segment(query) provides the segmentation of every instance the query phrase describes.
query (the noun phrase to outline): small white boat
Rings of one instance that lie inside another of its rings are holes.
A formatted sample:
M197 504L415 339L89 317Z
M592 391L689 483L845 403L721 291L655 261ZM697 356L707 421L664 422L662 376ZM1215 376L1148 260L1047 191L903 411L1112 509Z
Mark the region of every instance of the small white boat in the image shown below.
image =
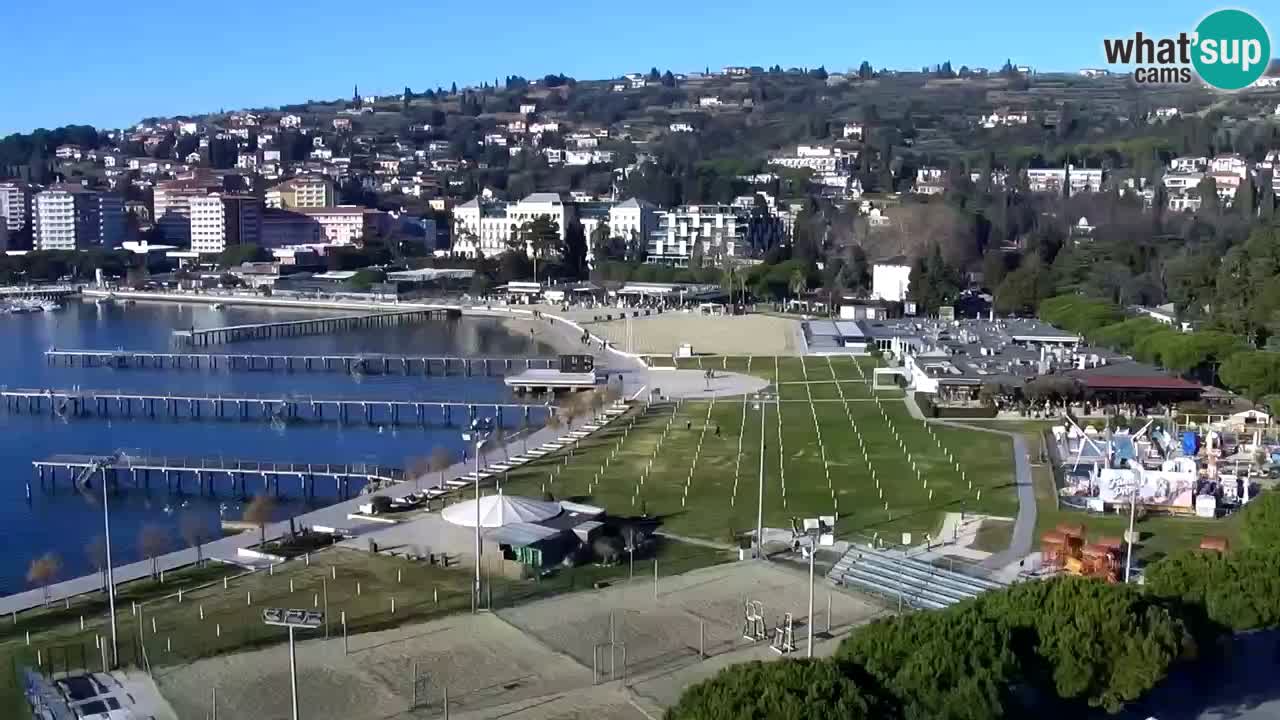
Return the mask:
M94 301L96 305L104 305L110 303L113 299L109 296L102 296L104 297L99 297Z
M225 308L225 305L222 303L215 303L210 307L214 310L221 310Z
M127 306L134 305L136 301L130 298L123 298L116 301L118 305Z

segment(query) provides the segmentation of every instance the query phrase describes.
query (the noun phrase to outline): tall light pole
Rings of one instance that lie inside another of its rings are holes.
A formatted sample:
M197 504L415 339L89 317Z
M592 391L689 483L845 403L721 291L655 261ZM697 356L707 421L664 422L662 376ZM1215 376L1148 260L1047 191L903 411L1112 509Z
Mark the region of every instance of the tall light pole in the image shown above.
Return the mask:
M299 720L299 712L296 667L295 629L317 629L324 621L324 614L319 612L297 609L273 608L263 608L262 614L264 623L268 625L287 627L289 640L289 657L292 712L292 720Z
M112 667L117 667L119 663L118 653L117 626L115 604L114 579L111 554L111 542L106 469L106 462L100 463L103 506L105 558L112 650Z
M809 539L808 594L808 607L806 619L807 641L806 658L813 658L815 561L817 548L821 546L830 546L834 544L834 532L835 516L822 516L818 518L806 518L803 522L803 535ZM828 627L831 619L828 617Z
M763 540L763 509L765 470L765 425L766 405L773 400L773 396L767 393L757 393L754 397L754 407L760 411L760 429L758 499L756 530L756 558L765 559Z
M1131 509L1126 539L1126 559L1124 580L1126 584L1130 582L1133 548L1135 537L1134 532L1136 512L1136 504L1141 485L1142 470L1138 468L1131 468L1135 475L1131 495Z
M474 533L475 573L473 591L473 613L478 612L482 596L481 557L482 550L481 533L480 454L483 446L488 440L492 432L490 421L477 419L472 422L470 429L462 434L464 441L474 445L475 467L475 478L474 482L475 494L474 498L476 514Z

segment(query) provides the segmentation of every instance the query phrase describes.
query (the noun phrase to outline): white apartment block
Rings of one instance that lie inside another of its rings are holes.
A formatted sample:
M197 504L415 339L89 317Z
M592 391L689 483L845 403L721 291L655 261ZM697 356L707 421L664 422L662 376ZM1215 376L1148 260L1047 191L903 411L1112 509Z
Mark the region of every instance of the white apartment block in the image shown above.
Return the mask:
M1204 177L1204 172L1180 172L1167 174L1162 178L1162 182L1165 187L1171 194L1175 194L1193 190L1200 184Z
M656 227L657 221L657 215L655 207L647 202L636 198L632 198L614 205L609 211L610 236L629 239L633 236L645 241Z
M980 118L980 124L983 128L990 129L1000 126L1005 126L1026 125L1029 121L1029 115L1024 111L1013 111L1007 109L994 111L990 115L985 115Z
M843 128L843 138L848 139L863 140L865 127L859 123L846 123Z
M26 183L21 181L10 181L0 183L0 216L3 220L0 224L5 226L6 230L12 233L19 231L26 227L30 220L32 195L30 186Z
M905 258L897 257L884 262L874 263L872 267L872 298L892 302L905 302L910 284L911 265L907 263Z
M115 248L123 241L125 228L124 205L121 196L85 189L78 186L54 186L35 195L33 209L35 232L35 248L41 250L74 250L92 247Z
M509 241L521 225L541 216L548 216L557 226L561 240L565 238L566 227L573 212L572 205L567 204L558 193L534 193L515 203L484 200L478 197L454 208L454 253L477 257L491 257L507 252Z
M1170 169L1175 173L1184 173L1203 172L1209 167L1210 158L1203 156L1181 156L1173 159L1170 164Z
M301 117L295 114L288 114L280 118L279 127L287 129L296 129L301 127L303 121Z
M669 131L673 133L691 133L695 131L694 127L690 123L684 122L675 122L669 124Z
M742 209L729 206L685 206L657 213L657 228L649 237L647 263L687 266L693 256L695 247L700 244L704 261L710 263L717 256L735 257L744 252L749 214Z
M1101 189L1103 180L1103 170L1080 168L1070 165L1066 168L1035 168L1026 170L1029 189L1033 192L1060 192L1069 174L1070 180L1070 189L1071 193L1086 192L1096 192Z
M319 224L327 242L338 245L353 245L363 240L370 228L370 220L377 211L358 206L337 206L320 208L301 208L293 211L305 215Z
M853 156L840 149L822 146L798 145L794 155L773 157L769 161L770 165L796 169L807 168L812 170L816 173L834 173L845 169Z
M262 206L258 199L251 196L212 194L206 197L192 199L189 204L191 217L191 250L201 254L219 254L228 248L243 244L259 244L261 240Z
M1210 171L1216 174L1220 173L1225 174L1232 174L1242 178L1246 177L1249 172L1249 162L1241 155L1232 153L1231 154L1216 156L1210 161L1209 166Z

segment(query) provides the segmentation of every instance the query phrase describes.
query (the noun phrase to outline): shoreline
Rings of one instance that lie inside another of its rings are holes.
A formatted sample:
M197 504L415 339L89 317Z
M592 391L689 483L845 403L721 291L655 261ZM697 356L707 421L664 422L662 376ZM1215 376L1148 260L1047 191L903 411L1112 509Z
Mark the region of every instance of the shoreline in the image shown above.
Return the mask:
M303 300L263 297L245 297L173 293L117 292L87 289L82 296L89 298L110 296L150 302L218 303L311 309L399 310L429 308L460 309L466 316L496 318L511 330L512 326L526 331L543 321L553 330L538 337L558 349L573 347L583 328L575 322L551 313L541 313L541 319L535 319L533 309L518 309L501 306L467 306L462 304L350 303L343 301ZM47 598L39 587L0 596L0 615L19 613L71 598L101 592L100 573L91 573L50 584ZM309 526L347 527L354 522L346 516L371 496L403 494L407 481L304 512L292 518L269 524L266 529L268 539L278 538L288 532L292 525ZM202 545L203 559L235 559L239 549L258 545L258 533L249 532L227 536ZM610 347L604 353L624 365L631 382L626 383L628 399L639 396L647 386L648 375L641 362ZM524 445L534 446L560 439L567 429L538 428L524 438L513 435L503 455L519 455ZM159 570L169 571L193 565L198 560L195 548L183 548L155 558ZM152 561L143 560L114 567L116 586L152 576ZM442 474L447 480L474 472L474 460L466 460L454 464ZM416 480L426 487L438 486L441 475L438 471ZM358 536L360 523L350 528ZM613 373L625 369L612 367Z
M594 343L601 343L604 339L581 324L554 312L543 310L541 306L480 305L460 302L400 301L367 301L301 298L287 298L257 295L103 290L94 288L83 288L80 294L85 298L105 298L112 297L143 302L158 302L212 304L216 303L278 308L384 311L388 312L425 309L456 309L465 316L498 318L510 331L517 326L523 330L538 326L535 311L554 329L554 346L559 353L570 353L583 350L575 341L585 331ZM604 352L623 361L631 369L648 369L642 359L644 353L628 353L610 345Z

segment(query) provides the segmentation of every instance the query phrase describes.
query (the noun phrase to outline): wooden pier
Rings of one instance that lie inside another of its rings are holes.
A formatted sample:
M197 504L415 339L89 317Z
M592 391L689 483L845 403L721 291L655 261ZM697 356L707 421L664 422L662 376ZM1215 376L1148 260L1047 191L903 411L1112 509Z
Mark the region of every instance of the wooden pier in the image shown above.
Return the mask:
M375 354L346 355L342 354L305 355L249 353L190 353L125 350L101 350L51 349L43 353L50 365L92 368L307 372L341 372L349 374L392 374L430 376L498 376L535 369L551 369L558 366L558 358L519 357L439 357Z
M6 410L16 413L46 414L64 418L95 417L135 417L152 419L223 420L294 422L298 421L378 424L453 425L456 411L466 421L476 418L480 410L492 409L494 420L503 425L528 423L535 408L541 421L549 410L546 406L533 404L326 398L291 396L203 395L191 394L163 395L115 391L76 389L0 389Z
M89 487L96 478L116 488L127 481L135 488L150 490L153 480L162 481L168 493L216 496L218 486L225 487L231 496L244 498L255 494L282 494L281 482L297 482L298 497L314 498L318 480L332 481L336 498L346 499L370 482L399 482L406 479L406 473L401 469L369 464L281 463L222 458L144 457L119 454L108 456L60 454L32 462L33 476L43 491L55 492L60 476L73 490ZM27 499L31 499L32 483L29 478L26 489ZM249 487L248 479L255 479L254 487Z
M363 328L376 328L420 322L428 320L461 317L461 311L457 309L416 309L403 311L288 321L172 331L172 343L178 346L201 347L234 342L325 334Z

